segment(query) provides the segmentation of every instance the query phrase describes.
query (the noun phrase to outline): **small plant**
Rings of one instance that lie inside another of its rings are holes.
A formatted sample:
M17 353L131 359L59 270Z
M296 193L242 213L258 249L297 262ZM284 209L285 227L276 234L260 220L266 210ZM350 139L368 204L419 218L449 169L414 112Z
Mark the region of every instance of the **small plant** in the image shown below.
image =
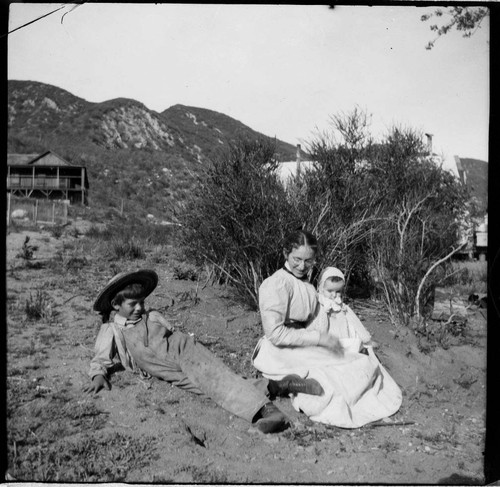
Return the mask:
M30 357L36 354L37 350L37 345L34 339L30 337L29 343L25 346L17 350L17 353L22 356L30 356Z
M30 237L26 235L21 251L15 256L23 259L26 261L31 261L34 257L34 252L38 250L38 246L31 245L29 242L30 242Z
M320 430L318 430L313 427L306 427L302 429L293 428L286 430L283 434L284 437L295 442L300 446L306 447L317 444L319 442L325 439L331 439L338 438L338 431L334 428L327 428Z
M62 225L55 225L51 227L50 227L49 231L54 238L59 239L62 235L64 231L64 226Z
M475 383L476 383L478 379L469 375L469 376L463 374L457 379L453 379L454 382L461 387L467 390Z
M454 446L457 446L458 442L456 436L456 427L454 423L453 423L449 431L440 430L436 432L424 433L418 431L415 433L415 437L433 445L446 444Z
M117 241L113 242L111 246L111 250L113 257L117 259L130 260L140 259L145 257L145 252L141 245L137 242L133 240L122 242L124 241Z
M101 229L97 226L96 225L92 225L87 231L85 235L88 238L99 240L99 239L104 240L109 240L110 236L110 234L109 230L105 229Z
M399 444L389 439L386 439L380 446L379 444L379 448L387 454L398 451L399 445Z
M179 280L187 280L196 281L198 278L198 271L194 267L187 264L182 263L175 266L173 271L173 275L174 279Z
M87 265L87 260L85 256L72 256L68 258L63 262L63 264L65 269L75 271L81 270L83 268Z
M25 304L25 313L28 320L32 321L36 321L41 319L45 319L50 320L54 318L57 313L53 308L49 297L46 292L39 290L38 289L34 297L31 293Z
M168 262L168 253L163 245L156 245L151 252L151 256L150 257L153 263L164 263Z
M413 328L418 340L418 348L423 353L429 353L435 349L437 345L446 350L453 344L463 343L467 340L468 330L467 326L468 320L464 317L456 316L454 313L446 322L424 318L420 320L413 320Z
M200 297L198 295L198 290L199 282L198 282L195 289L191 289L188 291L184 291L179 293L178 292L176 296L178 303L191 302L196 306L200 301ZM180 308L181 309L188 307L188 305L185 305Z

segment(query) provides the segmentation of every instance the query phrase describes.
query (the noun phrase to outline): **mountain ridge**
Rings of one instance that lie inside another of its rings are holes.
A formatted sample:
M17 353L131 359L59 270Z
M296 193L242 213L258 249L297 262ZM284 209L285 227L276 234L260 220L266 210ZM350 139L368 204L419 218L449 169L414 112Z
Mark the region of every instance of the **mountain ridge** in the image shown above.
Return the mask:
M81 118L87 129L92 128L92 124L98 117L105 117L108 125L120 121L124 122L128 115L137 123L137 115L147 116L161 133L160 140L154 140L156 135L150 131L148 140L154 149L164 149L165 133L170 129L174 134L167 145L172 146L172 141L179 143L178 137L183 130L209 140L212 136L205 133L218 128L224 137L221 141L222 144L235 139L235 134L253 138L261 137L276 141L278 159L285 160L295 159L296 148L291 144L265 135L252 129L241 122L227 115L209 109L176 104L160 112L150 109L140 101L124 97L119 97L101 102L90 102L56 86L34 81L9 80L8 125L10 133L22 132L21 123L25 123L38 134L45 129L58 130L57 122L75 122L74 118ZM117 142L123 137L110 133L107 142L98 138L94 140L98 145L102 144L107 148L132 148L126 143ZM207 130L200 130L199 123ZM221 124L222 128L216 127Z
M150 110L142 102L129 98L119 97L101 102L90 102L56 86L34 81L8 80L8 137L7 148L9 153L39 153L52 150L71 163L86 166L89 174L89 204L102 215L110 208L122 208L124 198L130 200L128 214L139 217L148 214L173 213L175 207L187 197L197 173L208 160L217 156L218 151L240 138L268 140L275 145L277 160L296 160L296 146L259 133L237 120L213 110L176 104L161 112Z
M266 139L275 145L277 160L282 161L295 161L297 148L293 145L265 135L254 130L232 117L210 109L176 104L160 112L150 109L142 102L127 97L119 97L101 102L90 102L56 86L36 81L8 80L8 153L41 153L51 149L69 162L87 167L90 182L89 201L93 208L121 208L124 197L131 200L130 212L136 215L173 213L175 206L183 201L189 193L197 173L207 161L218 156L219 151L239 139ZM478 213L487 212L488 163L476 158L460 157ZM301 150L302 160L309 156Z

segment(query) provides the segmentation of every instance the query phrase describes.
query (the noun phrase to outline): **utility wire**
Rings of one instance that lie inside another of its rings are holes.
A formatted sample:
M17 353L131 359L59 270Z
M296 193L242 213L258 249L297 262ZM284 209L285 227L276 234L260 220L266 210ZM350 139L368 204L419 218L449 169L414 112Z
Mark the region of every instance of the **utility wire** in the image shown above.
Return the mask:
M0 38L2 38L12 33L44 18L66 7L67 5L68 4L63 4L62 6L56 9L33 20L14 29L6 33L1 35ZM77 4L72 10L78 6L81 4ZM61 21L62 23L62 18Z
M64 13L61 18L61 24L63 24L64 17L69 13L70 13L77 8L85 3L85 0L74 5L69 11Z

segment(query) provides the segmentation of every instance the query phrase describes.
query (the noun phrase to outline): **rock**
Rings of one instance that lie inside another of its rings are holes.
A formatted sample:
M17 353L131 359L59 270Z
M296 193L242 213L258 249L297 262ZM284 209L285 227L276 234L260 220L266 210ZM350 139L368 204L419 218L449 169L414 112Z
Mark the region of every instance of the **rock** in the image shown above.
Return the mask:
M471 305L476 306L482 308L487 308L487 295L485 294L471 294L468 299L468 301Z
M11 217L14 219L24 219L28 217L28 213L27 210L20 209L16 209L11 213Z

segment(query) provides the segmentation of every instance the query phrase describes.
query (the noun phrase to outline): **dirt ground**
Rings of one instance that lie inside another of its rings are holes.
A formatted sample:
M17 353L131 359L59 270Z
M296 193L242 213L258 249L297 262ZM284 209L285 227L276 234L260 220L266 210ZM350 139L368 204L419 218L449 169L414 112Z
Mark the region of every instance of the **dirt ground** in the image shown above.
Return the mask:
M376 424L350 430L315 423L292 409L289 399L279 399L276 404L293 419L293 428L276 435L264 435L207 399L185 392L158 380L144 381L125 370L114 375L112 389L91 397L81 393L100 321L90 310L95 296L104 283L119 270L154 268L160 276L160 285L148 301L149 307L159 309L179 330L193 334L236 372L250 378L258 376L250 363L251 352L261 334L259 315L233 302L228 289L194 281L174 279L174 262L167 253L161 263L146 259L114 263L90 254L71 260L66 252L81 236L67 234L57 238L47 231L36 232L18 231L7 235L7 345L8 349L7 378L8 479L23 481L172 483L399 484L484 484L483 457L485 430L486 334L485 309L467 309L467 322L458 339L425 354L413 335L391 325L379 303L359 300L350 303L380 346L379 358L403 390L403 406L393 418L396 424ZM38 248L29 262L17 256L27 234ZM41 317L28 319L28 303L35 307L37 298L43 312Z

